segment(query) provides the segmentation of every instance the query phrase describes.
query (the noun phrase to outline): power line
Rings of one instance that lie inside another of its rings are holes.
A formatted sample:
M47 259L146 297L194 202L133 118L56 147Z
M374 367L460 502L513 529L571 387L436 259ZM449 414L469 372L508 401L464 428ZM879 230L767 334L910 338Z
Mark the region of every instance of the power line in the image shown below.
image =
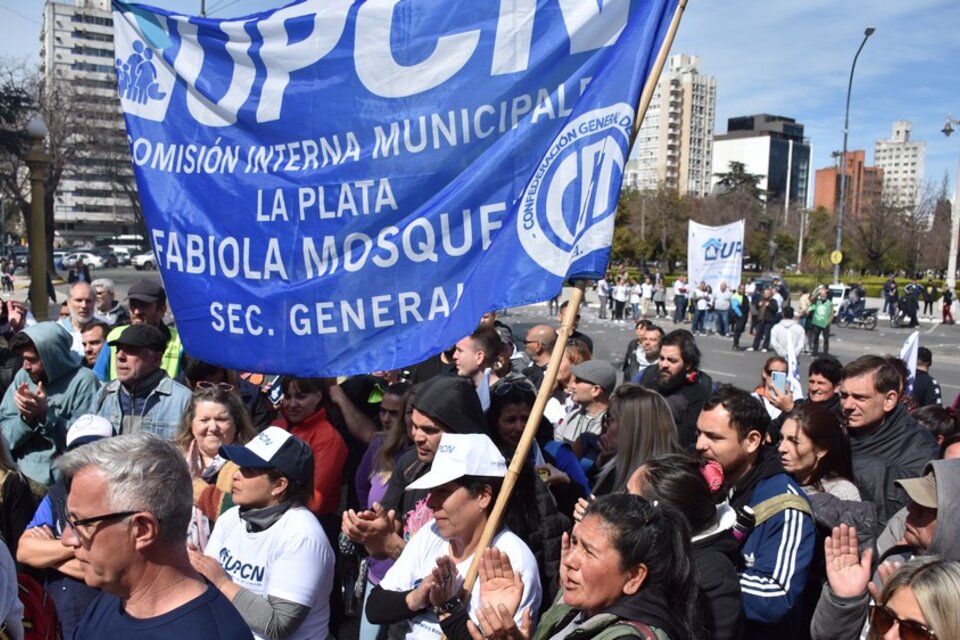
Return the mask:
M41 22L38 21L32 18L9 7L0 4L0 9L3 9L12 13L26 20L39 26L42 26Z

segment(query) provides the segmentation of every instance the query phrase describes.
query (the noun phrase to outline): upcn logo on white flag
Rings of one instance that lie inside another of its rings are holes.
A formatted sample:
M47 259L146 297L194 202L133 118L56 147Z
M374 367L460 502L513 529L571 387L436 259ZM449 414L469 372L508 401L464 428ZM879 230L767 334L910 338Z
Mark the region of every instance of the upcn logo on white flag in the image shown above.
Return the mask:
M735 290L741 279L745 222L741 220L722 226L709 226L689 221L688 234L688 275L691 285L695 286L703 280L715 290L721 282L726 282L729 287Z

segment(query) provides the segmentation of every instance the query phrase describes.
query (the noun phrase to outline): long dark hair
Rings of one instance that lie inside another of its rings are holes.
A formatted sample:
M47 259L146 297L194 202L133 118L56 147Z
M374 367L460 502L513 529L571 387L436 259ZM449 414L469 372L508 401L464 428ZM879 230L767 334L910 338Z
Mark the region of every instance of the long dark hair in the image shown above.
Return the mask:
M641 497L623 493L604 495L591 502L583 517L597 516L607 524L611 543L620 556L621 571L645 564L648 574L641 589L659 591L665 602L674 603L673 612L678 625L686 631L689 638L702 638L698 593L691 553L689 528L686 520L681 513L668 504L648 501Z
M716 510L709 486L700 471L700 462L691 456L684 454L667 454L648 460L643 467L644 471L641 496L649 501L666 503L680 511L685 518L693 534L697 534L716 523Z
M826 452L814 468L808 481L809 484L818 484L825 478L842 478L853 482L850 441L836 414L827 408L811 403L804 403L793 410L786 418L795 420L799 428L812 442L815 448Z

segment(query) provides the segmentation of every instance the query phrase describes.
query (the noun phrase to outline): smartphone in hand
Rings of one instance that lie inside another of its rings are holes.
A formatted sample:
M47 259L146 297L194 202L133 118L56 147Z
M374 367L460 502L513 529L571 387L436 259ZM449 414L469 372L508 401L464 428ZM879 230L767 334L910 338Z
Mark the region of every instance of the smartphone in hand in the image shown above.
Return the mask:
M771 374L772 385L777 389L778 393L782 395L786 393L786 388L787 376L786 372L773 371Z

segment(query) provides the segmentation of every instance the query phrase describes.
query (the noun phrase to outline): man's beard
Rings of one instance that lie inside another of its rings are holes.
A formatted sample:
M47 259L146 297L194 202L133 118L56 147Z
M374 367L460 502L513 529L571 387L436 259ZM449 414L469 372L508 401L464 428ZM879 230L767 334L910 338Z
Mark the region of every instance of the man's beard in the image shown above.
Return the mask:
M686 371L681 371L677 374L664 379L663 376L663 371L659 372L653 389L664 395L668 395L682 387L685 381Z

